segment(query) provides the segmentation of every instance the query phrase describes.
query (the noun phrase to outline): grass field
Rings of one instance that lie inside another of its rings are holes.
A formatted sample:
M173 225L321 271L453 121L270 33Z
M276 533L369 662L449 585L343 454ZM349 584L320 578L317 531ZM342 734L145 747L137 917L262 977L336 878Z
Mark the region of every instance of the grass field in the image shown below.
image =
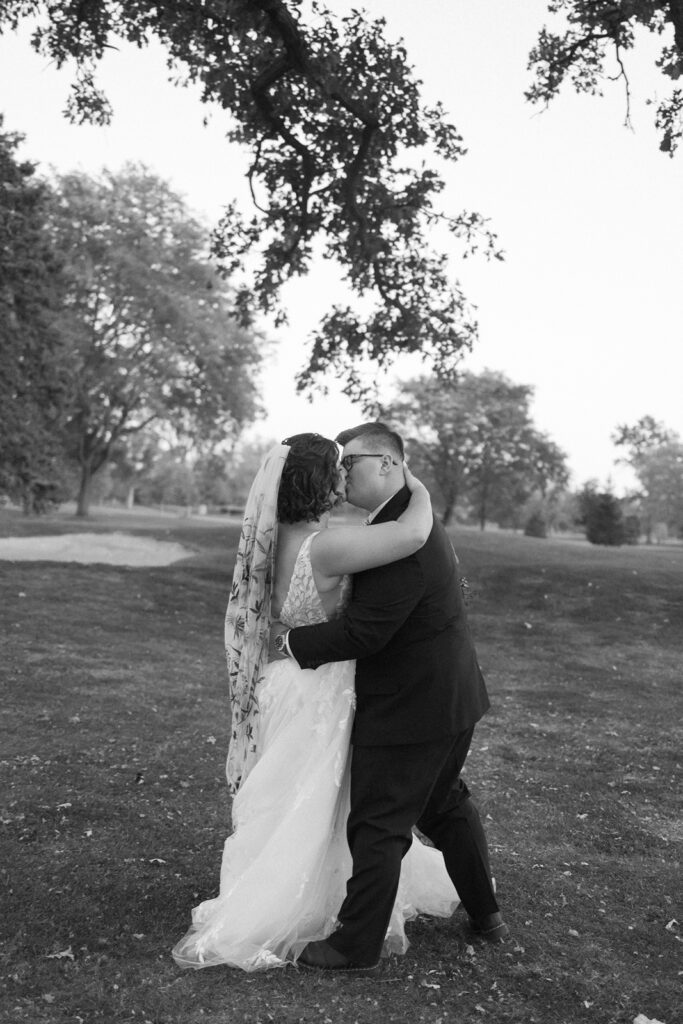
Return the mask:
M0 512L0 536L69 531L123 529L189 545L194 557L162 569L0 562L2 841L0 868L2 887L0 1021L5 1022L284 1024L500 1022L504 1024L631 1024L638 1014L670 1024L681 1021L681 807L681 666L683 662L683 548L597 549L577 541L535 540L505 533L454 531L454 541L472 588L470 616L494 706L477 731L466 774L486 820L501 903L515 938L503 948L470 946L458 912L451 921L419 919L408 926L412 945L405 957L384 961L378 978L317 976L290 968L252 976L224 968L182 973L170 958L170 948L187 928L191 906L214 893L230 808L223 775L228 730L222 625L238 525L152 516L98 516L86 524L61 515L31 523L8 511Z

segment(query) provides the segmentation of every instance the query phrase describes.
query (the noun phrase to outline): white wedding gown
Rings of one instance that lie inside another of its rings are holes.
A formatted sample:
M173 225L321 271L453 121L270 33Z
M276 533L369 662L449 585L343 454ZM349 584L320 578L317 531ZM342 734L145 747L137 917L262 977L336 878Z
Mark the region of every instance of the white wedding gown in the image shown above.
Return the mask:
M233 831L224 844L219 895L202 903L192 911L192 927L172 951L179 966L197 968L223 964L251 971L280 966L295 960L307 942L328 936L333 930L351 870L351 859L344 832L349 806L350 737L354 708L354 662L331 663L314 670L301 670L291 658L269 664L259 691L258 759L233 800ZM406 952L405 921L421 913L449 917L459 902L439 852L415 839L403 862L400 885L383 952ZM282 621L293 627L327 620L313 580L309 551L313 533L302 543L281 615Z

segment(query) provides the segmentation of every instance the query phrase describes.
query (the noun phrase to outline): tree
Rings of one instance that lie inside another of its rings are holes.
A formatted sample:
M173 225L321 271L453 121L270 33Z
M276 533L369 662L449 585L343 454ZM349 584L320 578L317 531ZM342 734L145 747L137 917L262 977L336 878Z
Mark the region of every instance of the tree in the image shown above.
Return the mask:
M635 46L639 31L648 31L662 38L662 47L657 66L671 82L676 82L683 74L683 0L552 0L548 6L552 14L566 17L566 26L560 31L551 31L544 26L529 57L529 66L535 73L535 80L526 95L529 100L548 104L559 92L565 81L570 80L577 92L599 95L602 82L609 77L623 80L625 88L626 124L630 125L630 86L624 55ZM659 149L673 155L683 134L683 89L671 86L666 97L658 101L655 124L661 135ZM608 66L610 54L613 59L615 72Z
M112 445L110 456L111 490L109 495L119 500L123 500L129 509L133 507L138 496L138 490L153 473L155 465L163 453L159 439L153 425L127 436L121 443Z
M647 452L643 458L638 471L638 476L644 491L643 506L649 523L658 524L665 524L669 532L676 536L683 535L683 443L677 438Z
M142 505L164 505L181 506L187 509L197 503L199 497L195 477L187 450L182 447L160 452L150 470L140 482L138 488Z
M66 391L66 380L61 363L61 339L57 327L60 272L59 260L45 229L45 212L49 194L47 185L36 178L34 165L17 160L16 152L22 136L3 131L0 118L0 333L0 491L21 502L26 512L42 511L58 496L62 470L59 431Z
M142 47L155 35L168 48L170 65L179 80L201 84L203 101L220 104L230 117L228 138L250 151L249 179L256 213L247 221L232 203L214 234L214 249L229 276L254 265L234 297L243 324L249 323L256 310L273 312L284 321L277 295L285 279L306 273L315 257L336 260L364 315L342 303L325 316L314 338L309 362L299 381L307 389L333 371L343 380L346 393L358 399L368 391L355 366L364 357L384 366L398 352L423 352L440 371L453 370L460 352L470 347L477 327L460 287L450 279L447 257L428 245L428 232L437 222L445 225L467 254L479 248L499 258L494 239L481 215L469 212L447 217L434 205L444 182L435 168L436 161L457 161L464 153L463 141L440 106L426 107L403 45L385 39L385 23L356 10L341 18L314 0L191 0L170 4L141 0L124 5L116 0L66 4L11 0L0 7L0 22L14 28L27 16L39 18L32 44L60 67L72 58L76 61L76 79L67 111L72 120L105 123L112 117L108 102L95 83L95 67L106 49L122 38Z
M403 383L396 401L382 409L382 417L392 420L407 438L410 452L443 497L443 523L450 522L457 501L465 495L473 504L482 530L493 507L513 503L520 505L537 489L544 493L551 482L562 483L567 481L566 457L552 441L533 427L529 406L534 389L525 385L515 385L501 373L485 371L478 375L470 372L462 374L456 384L436 378L422 377Z
M229 488L229 501L232 506L241 507L245 505L251 485L262 462L264 457L273 445L277 443L275 439L256 438L256 439L240 439L227 460L226 467L226 472Z
M225 453L219 450L213 449L199 454L193 466L193 474L199 502L209 507L221 507L225 508L232 504L232 489L228 475L228 466Z
M57 180L50 221L55 243L65 259L65 285L63 301L71 362L71 407L66 429L68 451L81 468L78 515L87 515L91 479L128 437L156 421L167 421L178 438L220 438L229 436L258 411L254 375L260 358L254 335L229 320L229 291L207 260L207 235L167 184L143 168L129 166L117 175L106 172L97 180L76 172Z
M642 489L636 497L639 503L647 544L651 543L654 525L661 522L676 531L683 520L683 508L681 480L683 465L681 458L681 442L676 434L650 415L645 415L632 426L625 424L618 425L612 436L613 443L627 453L620 461L631 466Z
M622 461L636 468L639 460L646 452L675 438L675 434L659 421L649 415L645 415L632 426L621 424L617 426L611 438L615 446L625 448L628 454Z
M541 539L547 538L547 524L546 519L541 510L538 509L531 512L528 517L524 529L524 535Z
M625 540L625 530L622 511L619 501L610 491L598 491L593 483L587 483L578 496L579 513L578 520L580 524L584 526L587 540L592 544L610 546L621 546Z

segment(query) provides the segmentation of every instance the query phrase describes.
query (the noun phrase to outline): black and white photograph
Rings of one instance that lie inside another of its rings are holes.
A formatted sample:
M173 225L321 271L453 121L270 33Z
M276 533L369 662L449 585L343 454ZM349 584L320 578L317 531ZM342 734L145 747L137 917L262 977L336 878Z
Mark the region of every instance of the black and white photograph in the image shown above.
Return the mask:
M683 789L683 4L678 0L252 0L0 0L0 1024L678 1024L681 1012Z

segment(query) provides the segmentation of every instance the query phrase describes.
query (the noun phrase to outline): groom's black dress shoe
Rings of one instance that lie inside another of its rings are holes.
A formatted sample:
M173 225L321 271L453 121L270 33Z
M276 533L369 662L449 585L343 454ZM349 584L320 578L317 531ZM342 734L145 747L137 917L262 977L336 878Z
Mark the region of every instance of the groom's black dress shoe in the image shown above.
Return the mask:
M307 944L302 951L296 963L306 968L349 973L372 973L378 970L378 963L372 964L366 964L355 962L336 950L325 940L319 940Z
M500 913L498 912L479 919L469 919L469 925L472 932L479 938L483 939L488 942L494 944L505 942L509 935L509 931L508 926L504 923Z

